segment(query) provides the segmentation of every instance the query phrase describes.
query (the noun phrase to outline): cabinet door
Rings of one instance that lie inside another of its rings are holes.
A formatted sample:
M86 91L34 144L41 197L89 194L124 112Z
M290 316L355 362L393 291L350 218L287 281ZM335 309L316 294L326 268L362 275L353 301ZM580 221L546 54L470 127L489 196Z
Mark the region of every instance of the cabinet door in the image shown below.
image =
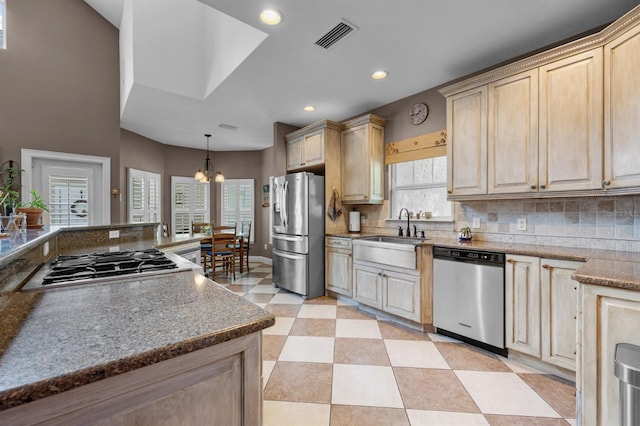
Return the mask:
M539 101L539 182L541 191L551 191L596 189L602 186L603 103L602 47L540 67L539 76L540 80Z
M364 304L380 309L382 309L382 270L357 264L353 264L354 274L354 294L356 300Z
M592 285L582 285L583 292L582 303L582 320L580 325L582 340L581 358L582 390L582 426L609 425L621 425L619 417L620 409L619 381L614 374L614 364L616 344L625 343L640 345L640 334L637 330L640 323L640 292ZM631 267L628 263L620 261L619 268Z
M447 143L448 181L448 193L454 195L466 195L487 194L487 86L482 86L452 96L447 98L447 133L449 139Z
M304 136L304 145L302 166L310 166L325 164L324 147L324 140L325 132L321 131Z
M420 321L420 277L415 275L405 274L385 270L383 273L383 310L390 313L418 322Z
M531 70L488 84L488 194L530 192L537 189L538 181L538 70Z
M572 280L571 276L580 265L580 262L574 262L549 259L541 259L541 357L543 361L574 371L576 370L576 345L577 287L578 283Z
M344 202L364 200L368 193L369 167L367 167L368 157L367 134L367 125L359 126L342 132L341 149L342 192L342 201Z
M298 169L302 167L303 149L304 140L302 136L298 138L294 139L287 142L287 171L292 170Z
M506 257L505 274L505 312L506 344L508 348L535 356L540 358L540 281L539 276L540 260L536 257L509 255Z
M604 123L605 148L604 159L605 169L604 188L620 188L640 185L640 144L637 139L640 134L640 101L640 78L640 54L640 26L636 26L613 41L604 46L604 80L605 106Z
M350 251L344 250L329 249L326 252L326 287L327 289L352 298L352 256Z

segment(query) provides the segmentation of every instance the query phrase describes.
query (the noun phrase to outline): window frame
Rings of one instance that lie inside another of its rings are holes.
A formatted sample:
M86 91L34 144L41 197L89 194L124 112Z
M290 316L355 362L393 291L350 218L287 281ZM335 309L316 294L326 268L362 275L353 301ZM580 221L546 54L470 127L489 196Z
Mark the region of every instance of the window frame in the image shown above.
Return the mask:
M254 243L255 239L255 198L256 196L255 179L225 179L225 181L221 183L220 194L220 225L226 225L224 218L228 215L224 212L231 211L235 212L235 223L240 224L239 216L242 214L246 215L248 211L240 210L239 201L240 200L239 191L241 186L249 184L252 190L250 206L250 212L252 228L250 243ZM235 187L238 194L236 198L238 201L238 205L233 209L225 209L224 202L225 190L231 186Z
M0 31L2 34L2 41L0 44L0 49L7 49L7 33L6 29L7 25L6 26L7 18L6 19L7 11L7 7L6 0L0 0L1 15L0 16Z
M127 168L127 219L128 223L145 223L162 222L162 183L161 174L132 168ZM133 198L134 194L133 187L133 181L136 177L143 180L143 207L139 209L133 209ZM156 195L157 203L157 207L153 209L150 205L150 192L154 183L157 187ZM132 216L136 213L143 216L143 222L135 222Z
M171 176L171 224L173 235L182 235L191 233L191 222L194 222L194 215L198 214L202 214L204 218L204 222L211 223L210 217L211 219L210 211L211 207L210 190L210 186L209 182L203 183L196 181L193 177ZM189 206L185 208L176 209L175 200L177 183L180 183L189 185ZM206 207L203 209L197 209L193 207L193 201L195 198L195 191L196 185L206 185L205 195L206 197L205 203ZM189 226L187 232L177 232L176 221L176 213L189 213Z

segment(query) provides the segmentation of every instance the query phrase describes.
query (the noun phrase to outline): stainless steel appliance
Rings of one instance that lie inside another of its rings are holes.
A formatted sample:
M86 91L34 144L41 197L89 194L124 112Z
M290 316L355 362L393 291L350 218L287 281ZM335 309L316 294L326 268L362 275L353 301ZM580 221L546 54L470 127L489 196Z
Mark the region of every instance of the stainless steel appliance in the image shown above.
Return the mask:
M506 356L504 316L504 254L465 249L434 247L433 252L433 324L441 334L449 335Z
M273 255L273 285L297 293L307 298L312 298L324 295L324 177L304 172L274 178L273 187L274 199L272 205L273 229Z

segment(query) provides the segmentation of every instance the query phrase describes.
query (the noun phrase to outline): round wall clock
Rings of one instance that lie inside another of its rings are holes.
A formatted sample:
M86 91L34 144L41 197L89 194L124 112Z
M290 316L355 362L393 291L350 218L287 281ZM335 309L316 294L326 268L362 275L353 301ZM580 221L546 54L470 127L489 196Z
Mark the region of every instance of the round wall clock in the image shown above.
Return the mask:
M422 124L426 119L428 115L429 111L427 105L423 103L417 103L411 108L410 113L410 120L412 124L417 125Z

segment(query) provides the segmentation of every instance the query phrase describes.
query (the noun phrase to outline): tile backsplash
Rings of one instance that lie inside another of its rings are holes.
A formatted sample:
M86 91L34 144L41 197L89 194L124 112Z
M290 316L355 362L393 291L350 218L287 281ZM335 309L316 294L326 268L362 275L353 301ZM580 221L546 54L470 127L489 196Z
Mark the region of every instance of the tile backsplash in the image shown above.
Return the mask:
M473 201L454 203L454 222L414 221L420 231L425 228L427 235L454 238L460 228L471 225L474 218L480 218L480 229L472 229L474 239L514 243L550 245L632 251L640 252L640 196L599 197ZM363 231L389 234L397 232L397 227L405 221L388 220L389 204L386 200L382 206L358 206L358 210L366 216L366 221L362 227ZM526 219L526 230L518 230L518 219Z

